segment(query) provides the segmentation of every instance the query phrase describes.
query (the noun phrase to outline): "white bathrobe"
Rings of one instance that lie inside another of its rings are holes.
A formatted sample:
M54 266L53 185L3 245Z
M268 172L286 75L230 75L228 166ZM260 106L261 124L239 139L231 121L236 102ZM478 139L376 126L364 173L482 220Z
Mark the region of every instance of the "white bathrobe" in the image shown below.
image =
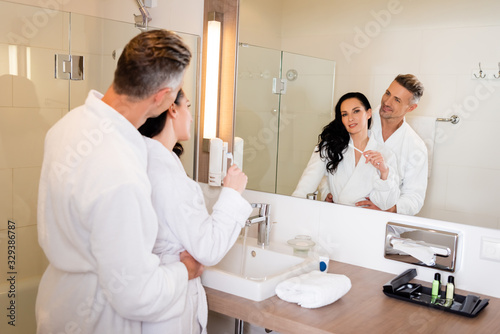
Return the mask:
M175 153L169 151L159 142L149 138L145 138L148 149L148 174L151 181L153 205L157 213L159 221L158 235L154 249L155 253L160 255L162 263L166 264L178 262L180 252L186 250L197 260L206 266L216 265L233 245L252 210L251 205L236 191L230 188L223 187L211 215L207 211L202 190L198 184L187 176L181 162ZM159 323L143 323L143 334L164 333L206 333L208 310L205 293L200 278L189 281L188 296L185 310L181 316Z
M292 196L305 198L307 194L315 191L322 180L323 176L327 176L328 180L329 192L332 194L334 203L352 205L369 197L372 202L383 210L388 209L394 205L399 197L400 193L398 185L399 181L396 162L394 155L386 149L370 135L369 141L364 151L371 150L378 151L383 155L385 163L389 168L389 174L386 180L381 180L379 171L371 164L366 162L364 155L360 158L357 165L355 163L355 154L351 138L350 141L350 146L347 147L343 155L343 159L337 167L336 171L332 174L326 171L327 160L322 160L316 147L306 167Z
M371 130L373 135L380 143L384 143L385 147L391 150L394 154L398 162L398 172L400 176L400 185L401 195L396 204L397 209L397 213L412 215L417 214L423 206L426 192L428 176L428 155L426 145L418 135L408 124L405 120L401 126L384 142L382 135L379 108L376 108L372 114L372 125Z
M49 130L45 142L45 150L39 189L38 214L38 230L39 242L50 263L41 280L36 303L37 333L126 334L140 334L142 321L162 321L181 314L186 303L188 272L181 262L161 266L159 257L152 252L158 229L158 222L151 200L151 188L147 173L147 150L143 138L130 122L108 105L101 101L102 95L95 91L91 91L84 105L71 111Z

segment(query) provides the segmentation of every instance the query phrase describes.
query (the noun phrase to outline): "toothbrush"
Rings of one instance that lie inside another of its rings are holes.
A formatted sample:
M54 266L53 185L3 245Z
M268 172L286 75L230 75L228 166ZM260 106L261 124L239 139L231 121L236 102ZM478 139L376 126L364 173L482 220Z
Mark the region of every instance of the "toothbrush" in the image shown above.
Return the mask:
M365 156L363 151L360 150L354 146L350 144L348 145L351 147L362 154L362 155L367 161L368 163L368 160L366 156ZM380 165L380 162L378 162L377 165Z
M350 144L348 145L351 147L362 154L363 154L365 153L354 146Z

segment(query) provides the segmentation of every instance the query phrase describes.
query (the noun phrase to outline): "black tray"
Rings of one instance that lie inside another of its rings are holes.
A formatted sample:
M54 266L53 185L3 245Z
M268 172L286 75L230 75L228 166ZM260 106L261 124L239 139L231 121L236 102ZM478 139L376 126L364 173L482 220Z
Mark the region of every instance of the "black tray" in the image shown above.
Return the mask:
M455 294L453 300L446 300L443 295L436 297L431 297L431 288L420 285L422 284L409 283L417 274L415 269L409 269L404 272L383 286L383 290L384 294L389 297L420 305L471 318L475 317L489 304L489 299L481 299L475 295L470 295L466 296Z

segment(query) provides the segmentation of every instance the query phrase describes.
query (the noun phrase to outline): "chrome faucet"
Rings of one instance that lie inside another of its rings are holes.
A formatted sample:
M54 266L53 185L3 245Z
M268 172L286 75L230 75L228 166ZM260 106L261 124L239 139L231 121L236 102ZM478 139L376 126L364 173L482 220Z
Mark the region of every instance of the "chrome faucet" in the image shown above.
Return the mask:
M317 200L318 192L318 190L314 191L316 192L308 193L306 196L307 199L313 200Z
M251 203L252 208L259 208L259 214L255 216L249 217L246 222L246 226L250 226L257 223L258 224L258 239L257 241L259 246L269 246L269 239L271 227L270 216L270 209L271 205L263 203Z

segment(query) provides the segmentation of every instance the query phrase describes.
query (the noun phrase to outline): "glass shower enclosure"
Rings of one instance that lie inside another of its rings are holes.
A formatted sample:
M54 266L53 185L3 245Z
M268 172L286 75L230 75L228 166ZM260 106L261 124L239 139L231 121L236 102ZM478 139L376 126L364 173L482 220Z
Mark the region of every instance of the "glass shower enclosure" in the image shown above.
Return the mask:
M90 89L104 93L111 83L118 58L125 44L141 31L130 22L122 22L5 1L0 1L0 200L0 307L4 310L0 324L0 333L36 333L34 307L39 279L48 264L38 244L37 233L37 200L39 176L43 155L44 138L48 129L73 108L83 104ZM193 58L185 76L184 89L192 104L193 119L197 120L198 101L199 51L200 37L194 35L180 34L193 53ZM76 80L56 78L56 54L61 57L78 56L83 67L83 77ZM195 124L192 125L192 141L184 144L183 164L189 175L194 175ZM10 324L7 307L15 301L15 326ZM14 289L16 294L8 293ZM16 279L8 281L12 276Z
M235 137L241 137L244 143L243 158L243 170L248 176L248 189L287 195L291 195L313 151L322 128L332 120L335 65L333 61L245 44L240 44L238 51L238 70L236 100Z

